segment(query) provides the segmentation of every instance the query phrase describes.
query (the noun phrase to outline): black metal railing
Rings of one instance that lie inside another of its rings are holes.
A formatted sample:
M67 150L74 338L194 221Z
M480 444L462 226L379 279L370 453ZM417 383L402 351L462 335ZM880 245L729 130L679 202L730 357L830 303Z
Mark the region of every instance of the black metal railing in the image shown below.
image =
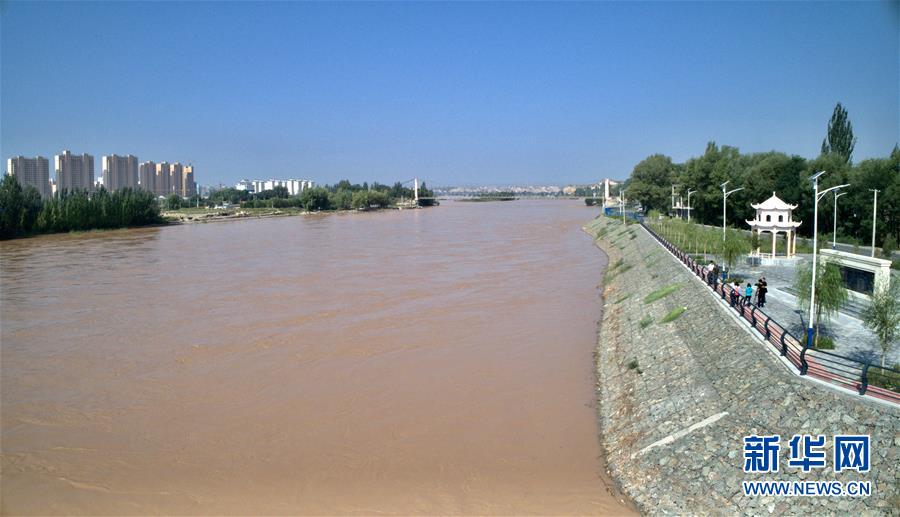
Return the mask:
M728 303L729 307L745 320L795 368L800 375L807 375L856 392L860 395L874 397L900 405L900 393L895 382L890 382L891 378L900 378L900 371L847 357L820 349L808 348L803 341L791 334L785 327L774 320L757 306L751 303L746 303L738 290L717 278L710 278L705 266L699 264L688 254L678 248L641 221L641 225L664 247L668 250L696 275L701 278L712 291ZM887 387L871 385L872 369L883 372L878 378L888 379Z

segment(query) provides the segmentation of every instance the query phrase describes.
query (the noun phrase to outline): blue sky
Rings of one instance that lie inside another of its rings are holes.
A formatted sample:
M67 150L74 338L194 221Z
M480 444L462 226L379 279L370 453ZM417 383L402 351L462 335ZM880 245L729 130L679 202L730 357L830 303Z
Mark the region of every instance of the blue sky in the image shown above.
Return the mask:
M2 58L0 81L0 151L3 157L40 154L50 157L63 149L94 154L98 170L101 154L136 154L141 160L194 162L200 184L231 183L243 177L301 177L329 183L342 178L387 182L418 176L433 184L590 182L606 176L622 178L645 156L660 151L679 161L701 153L710 139L748 151L778 150L809 157L817 155L833 107L838 100L847 106L858 140L855 159L887 155L900 138L900 10L896 3L375 3L36 3L0 2Z

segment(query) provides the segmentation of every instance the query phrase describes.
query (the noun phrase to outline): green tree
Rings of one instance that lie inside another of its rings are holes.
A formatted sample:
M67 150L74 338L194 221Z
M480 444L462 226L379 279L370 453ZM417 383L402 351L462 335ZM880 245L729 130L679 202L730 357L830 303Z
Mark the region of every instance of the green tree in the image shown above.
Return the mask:
M673 180L675 168L670 157L660 154L654 154L644 159L635 166L625 188L627 189L629 198L640 202L646 211L653 209L668 212L671 207L671 187Z
M342 210L347 210L352 208L352 201L353 195L349 189L340 189L330 195L330 204L333 209Z
M815 305L814 309L815 317L815 346L818 346L819 329L822 319L830 320L847 301L848 295L839 268L836 263L821 260L817 272ZM809 311L812 280L812 269L811 264L804 264L797 269L794 286L798 294L801 309Z
M883 241L881 255L883 259L892 260L892 256L894 252L897 248L897 242L893 235L888 234Z
M744 236L735 230L728 229L725 239L721 247L721 253L724 263L728 266L728 270L732 270L741 256L749 252L749 242Z
M5 175L0 183L0 238L9 238L24 232L20 225L22 217L22 213L24 206L24 195L21 186L15 177L11 175Z
M170 194L166 199L165 203L167 210L177 210L181 208L182 204L182 200L180 196L176 194Z
M873 294L870 304L863 310L862 314L864 325L869 328L875 333L882 351L881 367L884 367L887 354L896 343L900 334L900 283L894 281L889 288L879 289Z
M839 101L834 109L831 119L828 124L827 133L825 138L822 143L821 150L822 154L834 153L842 157L846 163L851 163L852 155L857 140L854 136L852 126L847 111Z
M322 187L315 187L304 190L300 196L300 202L303 208L308 211L312 211L327 210L331 208L329 195L329 191Z

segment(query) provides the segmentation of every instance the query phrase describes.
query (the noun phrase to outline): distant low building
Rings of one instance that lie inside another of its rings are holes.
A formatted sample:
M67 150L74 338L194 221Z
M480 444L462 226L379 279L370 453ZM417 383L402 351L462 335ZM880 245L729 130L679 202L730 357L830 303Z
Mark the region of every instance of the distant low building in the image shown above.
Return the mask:
M304 190L314 187L314 182L310 180L292 179L282 179L267 179L269 180L253 179L254 180L243 179L235 184L234 189L254 193L259 193L268 190L272 190L277 187L285 187L290 195L298 195Z
M255 191L254 183L251 180L243 179L236 183L234 188L240 191L244 191L254 193Z
M52 189L49 174L49 162L47 158L39 156L32 158L27 158L23 156L18 156L7 160L7 174L14 176L23 187L29 185L35 187L42 196L46 198L52 196Z

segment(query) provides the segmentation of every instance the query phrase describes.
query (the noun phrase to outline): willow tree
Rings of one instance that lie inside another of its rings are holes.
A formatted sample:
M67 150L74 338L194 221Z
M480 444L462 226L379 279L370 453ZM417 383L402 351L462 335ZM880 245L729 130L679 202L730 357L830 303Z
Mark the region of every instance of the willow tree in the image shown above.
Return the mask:
M887 354L900 336L900 283L894 281L889 289L879 289L873 294L871 302L862 312L863 321L865 326L873 330L879 342L882 352L881 366L884 367Z
M726 232L726 236L721 248L721 253L723 260L728 267L729 271L731 271L741 256L749 252L749 245L747 239L736 231L730 229Z
M834 316L847 301L848 296L839 267L835 263L828 261L820 261L817 271L814 314L815 312L814 346L818 347L818 342L820 323L824 317L827 322ZM811 264L804 264L798 268L795 280L795 286L801 309L809 311L812 280L812 269Z

